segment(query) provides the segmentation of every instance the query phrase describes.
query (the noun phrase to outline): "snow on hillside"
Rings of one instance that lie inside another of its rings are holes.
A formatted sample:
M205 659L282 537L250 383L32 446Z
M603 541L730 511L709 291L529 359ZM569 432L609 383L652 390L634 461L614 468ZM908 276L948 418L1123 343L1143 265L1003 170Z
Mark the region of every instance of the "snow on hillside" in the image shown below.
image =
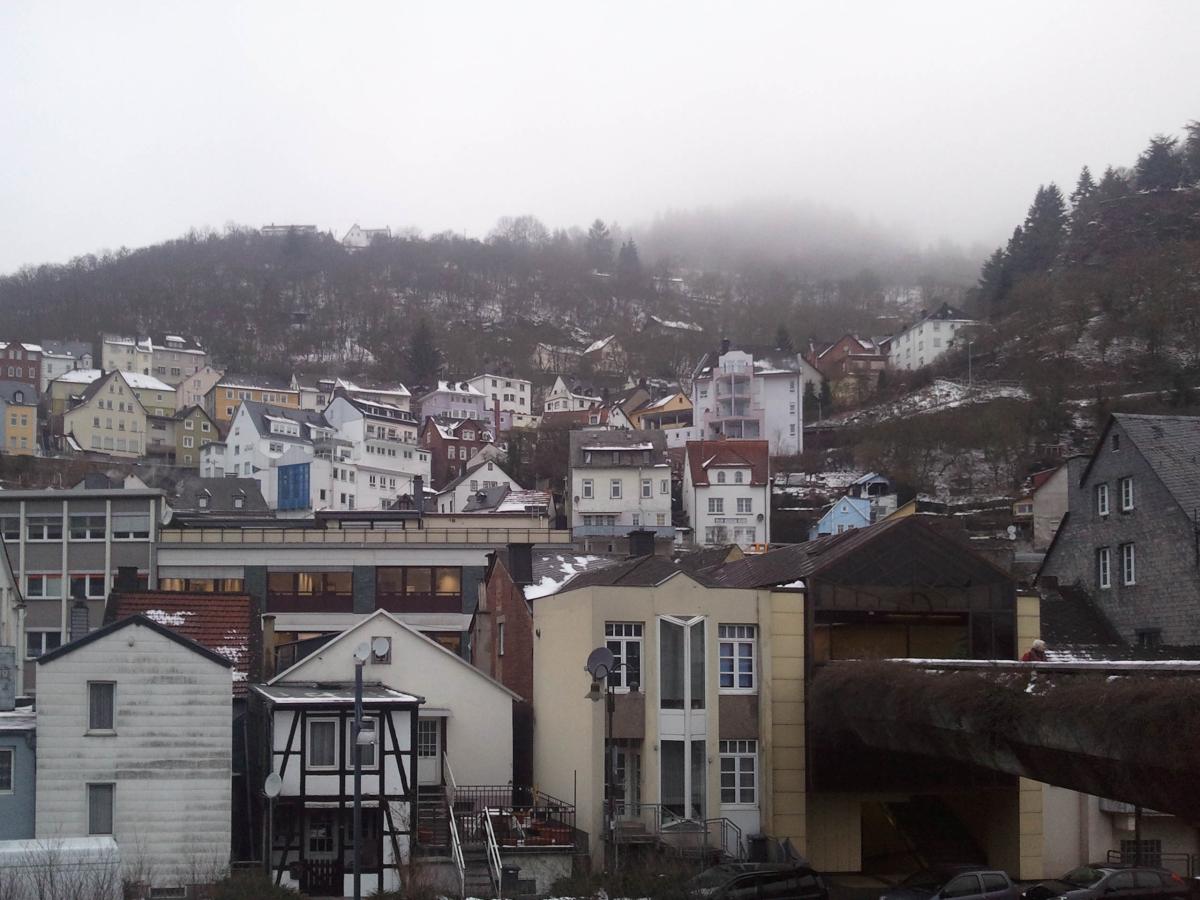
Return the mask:
M829 417L820 424L836 426L862 425L915 415L939 412L950 409L989 402L999 399L1029 399L1029 393L1018 385L1001 383L976 383L970 387L963 383L945 379L938 379L932 384L897 400L857 409Z

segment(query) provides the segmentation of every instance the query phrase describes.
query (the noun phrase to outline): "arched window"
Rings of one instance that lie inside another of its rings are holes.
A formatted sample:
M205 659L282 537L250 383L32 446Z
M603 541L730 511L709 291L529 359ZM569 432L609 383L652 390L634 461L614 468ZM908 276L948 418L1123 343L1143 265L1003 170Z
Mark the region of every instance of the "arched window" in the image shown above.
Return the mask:
M723 471L719 471L717 477L717 482L720 484L724 484L726 481L726 473Z
M735 483L739 484L743 483L744 477L743 471L739 470L735 472Z

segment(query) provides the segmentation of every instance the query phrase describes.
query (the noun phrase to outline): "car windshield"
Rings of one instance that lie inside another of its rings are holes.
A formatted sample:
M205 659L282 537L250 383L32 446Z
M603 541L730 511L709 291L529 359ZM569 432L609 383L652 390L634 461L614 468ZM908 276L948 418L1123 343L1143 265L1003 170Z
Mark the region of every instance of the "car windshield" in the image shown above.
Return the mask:
M1101 870L1088 866L1082 866L1075 869L1063 876L1062 880L1071 884L1090 887L1098 882L1104 877L1105 873Z
M928 890L932 892L937 890L954 873L943 870L933 870L927 869L915 873L909 876L901 883L901 887Z

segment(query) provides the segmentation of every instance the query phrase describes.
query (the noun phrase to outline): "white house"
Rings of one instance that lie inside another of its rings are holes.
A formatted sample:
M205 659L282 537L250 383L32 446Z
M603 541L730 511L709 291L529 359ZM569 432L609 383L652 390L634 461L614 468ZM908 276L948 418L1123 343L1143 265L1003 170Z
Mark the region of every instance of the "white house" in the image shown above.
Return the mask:
M50 382L67 372L79 369L91 369L93 364L92 348L90 343L75 341L43 340L41 344L42 350L40 380L40 392L44 394L47 390Z
M776 353L768 355L757 355L748 351L728 349L728 342L723 342L721 353L705 356L693 373L692 401L694 426L700 439L765 439L769 442L771 455L793 455L803 451L803 397L807 383L820 388L821 375L797 354Z
M665 457L666 439L661 431L574 431L570 433L571 526L574 538L583 540L585 552L610 546L616 549L615 538L625 538L633 530L651 530L656 537L674 539L675 533L671 520L671 472Z
M593 406L602 403L602 398L595 391L575 384L568 384L561 375L556 378L551 390L544 396L543 411L547 413L564 412L586 410Z
M351 227L342 240L342 245L349 250L355 251L368 248L376 237L387 238L391 236L390 227L374 228L362 228L356 223Z
M38 657L36 836L41 839L111 834L119 845L126 878L147 880L155 896L184 896L173 891L217 878L227 870L231 851L232 707L232 662L145 617L133 615Z
M481 490L503 486L519 491L526 490L501 465L494 455L481 453L469 464L462 474L443 488L437 495L436 508L439 513L453 513L463 511L471 498Z
M513 427L522 428L536 426L536 417L532 413L532 383L527 380L514 377L485 374L470 379L468 383L484 395L484 411L495 418L496 411L500 413L500 430L505 431Z
M929 365L955 346L962 329L980 324L960 310L944 302L938 310L924 315L914 323L892 337L888 357L888 366L904 371L911 371Z
M336 835L349 835L337 803L352 794L349 723L353 716L354 652L365 643L371 648L363 673L368 715L375 724L376 746L368 752L370 766L364 765L364 793L386 801L364 811L364 832L380 842L370 882L364 878L364 894L399 886L399 865L407 861L413 840L435 841L433 830L412 834L412 805L418 795L444 803L444 785L452 778L458 786L511 784L513 776L513 702L520 698L462 658L380 609L256 689L269 706L272 755L283 782L276 823L291 815L306 839L292 845L289 859L286 836L276 829L274 865L288 883L313 892L322 885L289 882L286 870L298 851L313 860L312 834L331 836L317 848L333 869L344 856Z
M766 440L721 440L717 441L694 441L686 443L683 488L683 506L693 530L695 542L706 547L734 543L744 548L756 544L767 544L770 540L770 501L769 446Z

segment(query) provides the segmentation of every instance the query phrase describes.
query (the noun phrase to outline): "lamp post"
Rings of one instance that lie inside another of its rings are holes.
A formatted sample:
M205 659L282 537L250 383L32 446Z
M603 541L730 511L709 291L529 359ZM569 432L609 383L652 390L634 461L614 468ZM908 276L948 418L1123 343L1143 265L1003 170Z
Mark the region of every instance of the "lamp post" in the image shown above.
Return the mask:
M973 347L974 341L968 341L968 390L970 391L973 386Z
M370 653L370 647L365 643L357 647L354 653L355 667L354 719L352 725L352 737L354 768L353 793L353 900L361 900L361 842L362 820L361 797L362 751L358 740L362 727L363 667Z

